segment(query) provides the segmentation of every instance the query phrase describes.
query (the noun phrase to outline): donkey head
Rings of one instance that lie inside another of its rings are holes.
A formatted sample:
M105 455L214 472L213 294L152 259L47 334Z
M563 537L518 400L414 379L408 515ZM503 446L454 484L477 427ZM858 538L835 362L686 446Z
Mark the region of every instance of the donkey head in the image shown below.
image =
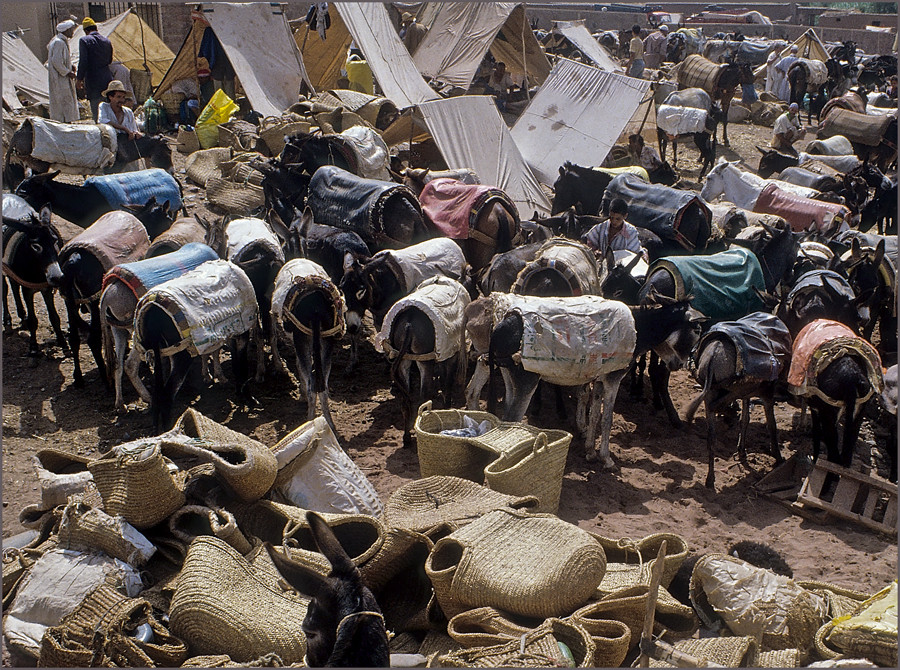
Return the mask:
M314 512L306 512L306 518L319 551L326 557L331 565L331 572L326 576L295 562L266 543L266 548L276 567L291 587L312 598L302 625L306 640L306 662L311 667L387 667L389 663L388 641L383 617L375 597L362 580L360 573L323 518Z

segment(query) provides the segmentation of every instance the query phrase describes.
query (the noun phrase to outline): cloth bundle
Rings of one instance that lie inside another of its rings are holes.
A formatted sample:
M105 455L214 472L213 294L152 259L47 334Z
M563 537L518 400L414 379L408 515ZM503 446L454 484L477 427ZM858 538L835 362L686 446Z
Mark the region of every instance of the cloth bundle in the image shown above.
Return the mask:
M94 186L112 207L131 206L141 206L147 203L151 197L155 197L157 204L162 205L167 202L170 210L179 210L182 206L181 187L173 176L159 167L132 172L91 177L85 180L84 186Z
M405 293L409 293L416 289L424 280L437 274L462 281L466 262L461 248L449 238L435 238L401 249L384 250L376 254L373 258L386 257L391 268L400 282Z
M466 239L470 237L489 244L496 243L476 228L478 218L482 210L496 202L500 203L514 221L518 222L518 213L514 204L501 189L479 184L473 186L451 178L435 178L426 183L419 196L423 211L433 226L444 235L452 239Z
M704 132L708 114L706 110L690 107L684 107L669 105L660 105L657 109L657 126L671 136L676 136L689 133Z
M332 308L322 324L321 337L343 336L345 329L344 315L346 308L343 295L322 267L314 262L304 259L291 259L280 269L276 278L271 303L271 314L275 328L280 334L284 332L284 318L290 319L300 331L311 335L309 326L298 321L292 314L292 310L297 301L308 295L313 291L322 291Z
M785 374L790 363L792 339L789 331L782 321L773 315L763 312L755 312L739 320L717 323L704 335L698 346L698 350L702 350L706 343L714 339L724 338L733 343L737 355L736 368L738 375L766 381L775 381Z
M37 117L29 117L24 121L31 124L33 136L31 157L53 164L60 164L65 166L101 169L112 165L115 161L117 149L117 138L115 130L106 124L88 125L61 123Z

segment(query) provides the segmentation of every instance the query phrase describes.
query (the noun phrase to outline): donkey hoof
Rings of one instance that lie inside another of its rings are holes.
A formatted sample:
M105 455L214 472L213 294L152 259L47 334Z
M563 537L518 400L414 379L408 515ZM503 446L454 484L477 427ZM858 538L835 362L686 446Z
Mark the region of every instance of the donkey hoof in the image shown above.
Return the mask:
M84 388L85 384L84 379L81 377L76 377L73 381L73 386L76 388Z
M403 448L412 448L413 444L412 436L410 432L405 432L403 436Z

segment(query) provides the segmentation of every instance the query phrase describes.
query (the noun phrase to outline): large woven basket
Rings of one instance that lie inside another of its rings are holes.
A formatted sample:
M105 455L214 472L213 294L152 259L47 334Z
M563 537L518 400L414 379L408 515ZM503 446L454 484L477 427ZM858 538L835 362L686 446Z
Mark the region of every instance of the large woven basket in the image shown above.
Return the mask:
M306 518L306 510L292 505L287 505L267 500L260 500L252 505L234 506L235 516L242 531L277 546L284 544L290 549L291 557L317 566L327 573L330 569L330 563L318 550ZM353 562L358 566L375 557L384 542L385 528L377 518L368 515L319 512Z
M671 533L654 533L636 541L629 538L611 539L592 532L594 537L604 548L609 563L636 564L639 568L640 578L633 583L649 583L650 573L655 564L662 541L666 540L666 553L664 557L664 567L661 582L661 586L668 587L688 553L687 543L681 536ZM630 585L625 583L610 584L610 588L605 588L607 592Z
M218 165L231 159L233 152L230 147L220 148L202 149L198 151L194 151L185 159L185 169L187 177L194 183L205 188L207 183L210 179L223 177Z
M221 539L209 536L200 536L190 545L171 604L170 617L172 631L188 643L193 654L204 655L226 654L236 661L251 661L264 654L275 653L286 663L299 663L305 655L305 637L301 629L309 600L293 592L286 591L279 585L281 577L263 546L259 546L245 558Z
M64 508L58 531L58 541L61 548L100 550L112 557L123 561L139 568L148 561L154 552L154 547L149 541L121 518L113 517L80 501L74 500Z
M45 667L177 667L187 658L188 651L183 641L173 636L154 616L149 602L141 598L130 598L119 592L110 583L103 583L88 594L80 604L56 626L48 628L42 641L38 666ZM131 634L141 624L149 625L153 633L153 642L141 642Z
M51 533L55 524L53 516L48 514L44 518L44 522L37 535L33 540L23 547L4 547L2 553L2 606L7 609L11 604L21 580L34 564L45 552L58 547L57 535Z
M170 532L177 538L188 545L199 535L212 535L225 541L242 555L250 552L252 547L237 525L236 519L232 513L224 509L207 507L202 505L186 505L169 517L168 524Z
M759 653L757 661L757 666L761 668L790 668L801 667L803 662L804 657L798 649L785 649L784 650L764 651Z
M510 495L534 495L539 502L534 512L557 513L568 449L573 435L563 430L540 429L520 424L502 424L496 428L473 440L477 444L489 444L502 449L499 458L487 466L484 471L486 483L491 489Z
M65 505L70 495L83 492L86 484L92 480L87 466L91 459L55 449L42 449L37 452L33 458L41 490L41 509L48 510L59 505Z
M425 534L431 537L437 533L445 534L466 525L489 512L500 509L529 509L535 507L537 500L533 497L519 497L502 494L465 479L445 476L434 476L405 483L393 493L385 505L384 522L389 527L403 528Z
M493 414L481 411L452 409L446 410L432 410L430 400L419 408L414 427L415 429L420 470L422 478L440 475L459 477L479 483L484 483L486 465L496 459L496 454L473 442L471 438L442 435L440 431L460 429L464 426L463 417L467 416L479 423L488 420L492 427L500 426L501 420Z
M593 640L595 647L595 652L593 662L593 667L620 667L628 653L631 646L632 635L630 627L626 623L613 619L608 619L585 616L582 609L582 616L572 615L569 619L586 630Z
M681 640L673 644L676 650L702 660L726 667L740 668L756 667L759 654L759 646L755 638L748 636L741 637L715 637ZM673 667L666 663L650 658L650 667Z
M262 188L249 183L238 183L227 179L213 178L206 183L206 194L207 200L212 206L235 216L250 216L259 210L265 203L265 196Z
M823 625L815 634L815 648L819 656L825 659L832 659L840 656L856 658L865 658L880 666L896 668L898 660L898 649L896 615L897 606L896 581L889 586L859 605L853 613L832 620ZM869 612L870 608L877 611Z
M836 585L824 582L798 580L797 584L825 599L828 605L828 616L833 619L853 614L859 608L860 604L867 600L871 595L862 592L844 588Z
M173 441L165 443L166 454L174 460L187 459L190 466L200 463L212 463L218 476L228 484L242 501L253 501L265 495L274 483L277 472L277 461L273 453L262 443L224 426L189 407L176 421L173 431L194 439L187 443Z
M259 137L257 126L249 122L238 119L235 119L218 125L219 147L230 147L240 151L255 151Z
M569 621L556 618L549 618L537 628L523 634L519 639L515 639L496 645L476 647L438 655L428 663L428 667L572 667L572 662L566 658L558 643L563 643L570 651L574 660L574 667L593 667L594 651L594 644L589 634L580 626Z
M201 150L199 139L195 130L180 126L177 133L176 140L177 138L176 150L180 153L188 155Z
M714 93L721 70L722 65L713 63L699 54L691 54L684 59L676 69L679 88L687 88L696 87L701 88L711 95Z
M178 509L186 502L183 490L184 474L179 472L173 475L169 470L158 443L152 445L146 458L129 455L119 456L112 452L87 464L103 502L104 510L111 516L119 515L137 529L149 528L161 522Z
M260 123L259 140L256 146L261 152L270 156L278 156L284 147L286 137L298 133L309 133L311 125L308 121L302 121L296 113L279 117L268 116Z
M603 578L606 562L602 547L584 530L550 515L534 515L509 509L489 513L437 541L425 565L425 570L432 582L437 600L444 614L450 617L473 607L490 606L518 615L544 618L567 615L587 602Z

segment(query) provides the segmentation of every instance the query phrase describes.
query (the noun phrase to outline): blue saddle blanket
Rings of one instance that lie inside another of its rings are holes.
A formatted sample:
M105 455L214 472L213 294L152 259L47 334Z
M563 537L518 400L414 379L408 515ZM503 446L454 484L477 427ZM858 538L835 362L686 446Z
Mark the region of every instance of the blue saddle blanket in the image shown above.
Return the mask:
M103 287L114 281L121 281L127 285L139 300L149 289L161 283L180 276L207 261L219 259L217 253L204 243L192 242L185 245L175 251L155 257L114 266L104 277Z
M152 196L156 197L156 202L161 205L168 200L170 210L176 210L182 207L181 193L178 183L173 176L164 170L156 168L139 171L91 177L85 180L85 185L93 185L113 207L134 205L141 206L146 204Z
M713 321L735 320L765 307L754 289L765 290L765 283L761 267L754 253L742 248L736 248L715 254L696 256L673 256L660 259L650 268L648 276L657 268L663 268L671 274L676 286L676 298L693 295L692 306Z

